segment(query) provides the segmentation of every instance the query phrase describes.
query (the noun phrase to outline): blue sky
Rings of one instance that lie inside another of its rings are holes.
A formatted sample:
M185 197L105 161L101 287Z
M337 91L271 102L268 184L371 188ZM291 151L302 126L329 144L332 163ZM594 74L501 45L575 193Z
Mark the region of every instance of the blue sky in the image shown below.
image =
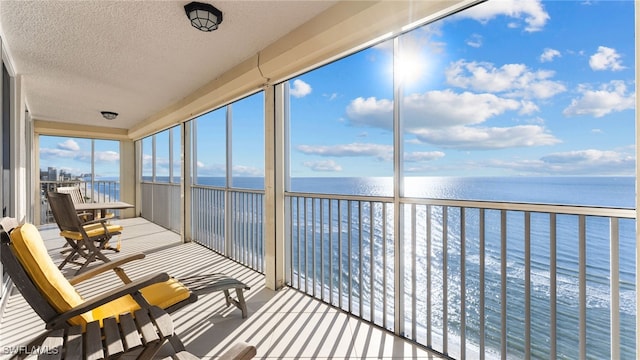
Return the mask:
M635 167L635 65L633 1L505 1L488 2L404 34L399 38L400 53L396 61L396 79L402 79L400 107L404 175L412 176L633 175ZM291 118L291 176L393 176L393 111L394 107L393 58L393 41L389 40L290 80ZM262 93L234 103L233 172L235 176L262 176L264 172ZM224 176L224 112L219 110L201 117L198 123L198 170L200 175ZM54 160L58 168L80 169L86 166L86 150L83 140L51 138L41 140L41 167ZM109 165L116 165L111 149L104 147L96 152L102 174L112 174ZM166 173L167 159L168 150L159 152L159 173Z
M400 112L403 124L404 174L408 176L448 175L463 176L568 175L633 175L635 166L634 143L635 87L634 76L633 2L523 1L489 1L466 11L407 33L400 38L399 72L404 80ZM390 69L393 44L389 41L292 80L292 176L391 176L393 172L392 155L393 90Z

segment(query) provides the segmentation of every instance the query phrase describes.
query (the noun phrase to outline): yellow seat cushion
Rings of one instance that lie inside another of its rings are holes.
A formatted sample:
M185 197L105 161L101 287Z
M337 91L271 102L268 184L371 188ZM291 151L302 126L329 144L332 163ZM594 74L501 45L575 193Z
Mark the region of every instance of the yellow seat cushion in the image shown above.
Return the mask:
M32 280L45 298L55 309L61 313L66 311L84 302L81 296L63 275L54 263L49 255L38 230L33 224L25 224L18 227L11 232L11 243L16 256ZM79 325L83 323L83 319L75 319L73 323ZM80 317L86 317L85 313Z
M92 224L84 226L84 229L87 234L89 238L92 238L103 235L105 234L104 227L100 223L96 224ZM66 230L59 233L61 236L78 241L83 240L82 233ZM121 225L107 224L107 231L110 233L118 233L122 232L123 228Z
M11 234L12 246L16 256L47 301L58 311L62 313L84 302L84 300L77 291L69 282L53 262L45 247L38 229L31 224L25 224L16 228ZM141 293L150 304L159 306L164 309L190 297L190 290L176 279L171 278L165 282L154 284L141 289ZM84 326L90 321L99 320L102 325L102 319L113 316L117 318L119 314L130 312L138 309L139 305L130 295L126 295L96 308L70 320L70 324Z
M151 304L164 309L181 301L188 299L190 295L190 290L177 280L173 278L171 278L165 282L154 284L141 289L142 296ZM111 316L118 318L120 314L125 313L132 312L140 308L137 302L129 295L118 298L93 310L90 315L93 320L99 320L102 326L102 320Z

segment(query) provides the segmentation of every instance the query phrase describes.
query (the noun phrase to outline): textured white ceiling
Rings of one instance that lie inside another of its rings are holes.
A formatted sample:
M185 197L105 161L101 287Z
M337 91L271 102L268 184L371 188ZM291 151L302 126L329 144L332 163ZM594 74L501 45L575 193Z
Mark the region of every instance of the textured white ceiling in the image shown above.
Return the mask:
M22 75L27 104L33 118L37 119L129 129L138 123L180 100L331 6L336 1L237 1L218 1L210 2L223 12L224 19L218 30L210 33L201 32L191 26L185 14L184 5L190 1L17 1L0 0L0 33L16 74ZM100 115L101 109L120 113L116 120L106 121Z

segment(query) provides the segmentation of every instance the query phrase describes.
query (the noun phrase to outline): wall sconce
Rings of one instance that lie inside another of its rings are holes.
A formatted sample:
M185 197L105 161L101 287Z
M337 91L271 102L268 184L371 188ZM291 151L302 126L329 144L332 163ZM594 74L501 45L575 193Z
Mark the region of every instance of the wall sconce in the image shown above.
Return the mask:
M213 6L209 4L197 2L192 2L184 6L186 14L190 21L193 27L205 32L210 32L216 30L223 19L222 12Z

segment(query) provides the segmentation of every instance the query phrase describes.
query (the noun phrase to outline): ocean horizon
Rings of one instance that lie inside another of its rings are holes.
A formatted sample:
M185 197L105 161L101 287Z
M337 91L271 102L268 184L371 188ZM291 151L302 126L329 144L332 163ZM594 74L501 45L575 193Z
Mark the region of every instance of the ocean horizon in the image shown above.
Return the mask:
M622 208L635 208L635 177L615 176L523 177L407 177L404 183L404 196L414 198L527 203ZM610 323L609 222L607 218L587 217L587 328L588 356L592 358L610 358L610 334L598 325ZM557 215L557 338L558 358L577 359L578 300L577 216ZM550 264L548 232L550 219L544 214L531 213L532 228L537 230L532 236L531 281L532 353L536 357L548 357L549 331ZM509 331L509 358L520 358L525 350L518 346L524 335L523 322L524 290L524 248L522 236L524 225L520 212L509 212L507 225L508 301L507 327ZM636 290L635 285L635 220L620 220L620 332L622 358L636 358L635 347ZM308 177L291 179L290 192L301 193L393 197L393 179L389 177L359 178ZM487 214L485 268L486 284L499 283L501 275L499 213L490 210ZM477 209L467 211L466 286L467 296L477 297L479 292L477 277L479 268ZM488 358L498 357L500 346L500 310L499 287L487 287L485 342ZM472 353L479 334L479 308L469 299L465 332L469 342L468 351ZM420 270L417 274L417 284L433 283L431 298L436 303L441 302L442 279L435 270L429 280ZM263 177L234 177L232 188L260 190L265 186ZM449 314L449 342L460 336L459 314ZM198 177L198 185L225 188L225 177ZM431 249L432 264L437 268L441 263L442 245L435 237ZM457 266L461 260L454 248L460 241L450 232L449 247L454 246L448 266ZM416 308L420 314L426 314L423 286L419 284ZM431 216L434 228L441 229L443 223L442 212L436 207ZM456 299L455 289L460 289L459 278L448 278L450 299ZM292 251L317 252L308 244L299 242L294 231L291 241L301 247ZM441 326L442 316L435 308L429 319L434 330ZM423 264L426 252L425 243L416 243L417 263ZM425 338L428 324L419 319L416 331L418 338ZM305 282L313 276L297 269L294 261L292 273ZM356 265L361 253L335 255L341 259L351 258ZM458 212L450 209L447 220L450 224L457 223ZM362 236L363 248L369 248L366 226ZM371 305L363 292L365 314ZM418 228L417 239L424 237L424 228ZM346 280L351 272L344 268L342 278ZM353 289L353 296L360 297L360 287ZM373 260L381 267L382 261L379 255ZM424 210L419 210L417 218L425 217ZM355 221L344 218L336 221L347 223ZM454 267L449 269L449 277L458 270ZM337 277L337 269L331 269L331 276ZM374 234L376 246L381 240ZM377 315L380 309L373 299ZM411 324L411 318L404 318L405 323ZM372 274L362 273L364 279ZM432 336L443 337L435 331ZM412 293L405 293L411 299Z

